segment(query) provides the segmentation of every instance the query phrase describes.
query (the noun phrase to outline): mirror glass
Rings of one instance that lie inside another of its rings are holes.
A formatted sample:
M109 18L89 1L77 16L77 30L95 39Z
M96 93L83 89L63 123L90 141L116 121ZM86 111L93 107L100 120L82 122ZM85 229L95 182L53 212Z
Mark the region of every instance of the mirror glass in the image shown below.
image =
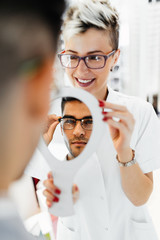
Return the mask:
M48 146L49 151L60 161L67 160L72 160L81 154L88 142L90 138L92 132L93 126L93 121L91 113L88 107L80 100L76 98L70 97L65 97L61 98L58 98L54 100L48 117L46 126L43 137Z

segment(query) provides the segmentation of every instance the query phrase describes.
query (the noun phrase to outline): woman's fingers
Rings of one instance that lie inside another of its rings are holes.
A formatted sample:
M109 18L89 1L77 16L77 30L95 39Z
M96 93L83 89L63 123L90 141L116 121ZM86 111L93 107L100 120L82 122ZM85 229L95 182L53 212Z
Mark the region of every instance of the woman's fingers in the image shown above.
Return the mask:
M116 122L120 122L124 124L128 129L128 130L132 131L134 127L135 123L135 121L132 114L131 114L125 106L115 104L104 101L99 100L99 106L102 107L102 113L104 117L103 120L106 121L109 119L112 119ZM118 126L117 124L114 125Z
M46 200L46 203L49 209L52 205L52 201Z
M129 130L133 130L135 122L134 118L133 118L132 114L131 114L127 111L128 112L123 112L116 111L112 112L103 112L103 116L104 116L103 120L105 121L105 120L107 121L108 119L112 119L116 122L122 122Z
M61 190L54 185L54 183L53 178L51 173L49 173L48 176L49 179L45 180L43 183L46 188L43 192L43 194L46 198L46 203L48 207L51 207L53 202L59 202L59 195L61 194Z
M44 185L48 191L54 195L55 194L59 194L57 195L61 194L61 190L56 186L54 185L54 181L52 176L51 173L50 174L49 172L48 179L43 182Z
M48 179L53 180L53 175L51 171L47 174Z
M125 106L121 105L114 104L109 102L99 100L99 106L103 108L111 109L115 111L123 111L123 112L127 111L127 108Z
M46 189L43 191L43 195L48 199L46 200L52 202L55 196L49 191Z
M53 202L59 202L59 197L56 195L59 194L59 193L60 190L55 186L53 182L52 183L48 181L52 181L53 181L52 177L51 179L48 179L44 181L44 185L46 188L43 192L43 194L46 198L46 203L49 208L52 206ZM79 192L78 186L75 184L74 183L72 189L73 203L77 203L76 202L79 198L80 193ZM57 193L56 189L59 191Z
M77 203L76 202L79 198L80 193L77 185L75 184L74 183L72 189L73 203Z
M61 192L59 188L58 188L51 182L49 181L51 180L45 180L44 183L44 185L49 192L50 190L50 193L54 194L52 195L56 194L60 195Z
M126 133L127 135L127 130L125 125L121 122L117 122L115 121L111 118L109 119L106 120L106 121L108 124L109 125L113 127L114 128L118 129L119 131L124 133L125 134Z

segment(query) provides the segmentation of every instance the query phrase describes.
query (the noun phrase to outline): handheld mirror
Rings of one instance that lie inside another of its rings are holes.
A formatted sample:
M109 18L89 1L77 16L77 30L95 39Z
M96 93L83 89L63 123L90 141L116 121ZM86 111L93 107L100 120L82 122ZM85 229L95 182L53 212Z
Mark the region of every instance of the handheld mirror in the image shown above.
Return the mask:
M68 216L74 214L73 204L72 199L72 190L73 180L76 174L82 166L92 155L96 150L102 135L103 127L102 116L97 99L87 92L83 90L75 88L66 87L61 89L56 96L52 96L53 104L51 108L50 114L56 116L57 125L55 131L53 135L53 139L48 147L42 138L40 142L38 147L41 153L49 165L54 177L54 184L61 190L60 201L52 206L51 213L56 216Z

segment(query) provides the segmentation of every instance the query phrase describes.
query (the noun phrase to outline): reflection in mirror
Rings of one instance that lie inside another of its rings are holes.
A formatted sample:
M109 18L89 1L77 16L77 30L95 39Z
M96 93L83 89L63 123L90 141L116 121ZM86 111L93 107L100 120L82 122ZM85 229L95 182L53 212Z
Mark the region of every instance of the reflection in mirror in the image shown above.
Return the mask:
M93 124L92 116L90 111L86 105L83 102L76 98L68 97L65 97L54 100L52 110L51 108L50 114L48 118L48 122L47 127L43 136L47 144L50 151L57 159L62 161L66 159L67 160L71 160L79 156L87 144L90 138L92 132ZM51 136L49 140L49 136Z

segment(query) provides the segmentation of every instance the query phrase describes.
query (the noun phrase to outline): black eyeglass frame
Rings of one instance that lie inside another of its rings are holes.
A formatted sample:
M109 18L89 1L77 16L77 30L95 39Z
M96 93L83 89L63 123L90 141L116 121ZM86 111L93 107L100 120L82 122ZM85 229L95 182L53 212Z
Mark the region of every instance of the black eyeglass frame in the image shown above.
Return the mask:
M77 119L73 117L69 117L65 116L63 117L58 119L58 120L61 125L61 121L64 119L70 119L75 120L75 124L74 128L70 129L63 129L65 130L73 130L76 126L77 121L80 121L81 122L81 126L84 130L88 131L92 131L92 128L91 130L84 128L83 124L83 120L87 120L88 119L93 120L92 117L88 116L85 117L80 119ZM63 128L63 126L61 127Z
M92 69L101 69L105 67L107 59L111 56L117 51L115 50L113 50L113 51L106 55L100 54L89 55L82 57L76 56L78 55L67 54L59 53L58 56L60 60L62 66L66 68L73 69L77 68L81 60L83 60L87 68ZM88 66L86 60L87 57L93 57L95 56L103 56L104 58L104 65L102 67L94 68ZM71 56L75 57L74 56L78 58L77 66L73 67L68 67L64 66L61 59L63 55Z

